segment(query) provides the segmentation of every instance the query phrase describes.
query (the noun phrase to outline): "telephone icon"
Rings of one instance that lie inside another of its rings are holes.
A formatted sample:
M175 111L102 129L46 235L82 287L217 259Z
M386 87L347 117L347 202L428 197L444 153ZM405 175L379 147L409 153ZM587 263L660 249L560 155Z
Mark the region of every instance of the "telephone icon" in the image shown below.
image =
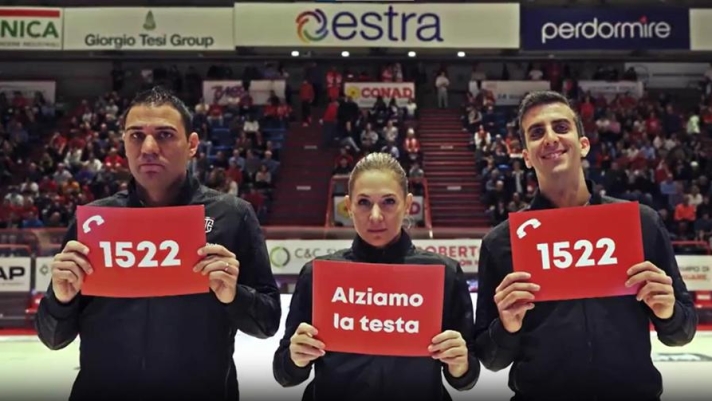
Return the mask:
M524 238L527 234L525 230L526 228L530 226L534 229L535 229L541 226L541 222L537 219L535 217L524 222L518 227L516 232L519 239L520 239Z
M82 228L84 233L88 233L92 230L90 226L93 222L97 226L104 224L104 219L99 215L95 215L90 217L83 223Z

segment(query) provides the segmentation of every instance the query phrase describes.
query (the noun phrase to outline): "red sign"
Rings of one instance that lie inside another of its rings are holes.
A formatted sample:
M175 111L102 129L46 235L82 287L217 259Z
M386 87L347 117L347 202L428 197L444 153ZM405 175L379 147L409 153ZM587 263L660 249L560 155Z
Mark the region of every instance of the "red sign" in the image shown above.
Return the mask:
M125 298L169 296L204 293L209 291L209 278L191 270L202 257L196 252L206 244L204 206L190 206L155 208L131 208L78 206L76 210L78 241L90 248L88 258L94 271L91 275L87 275L80 291L85 295Z
M610 204L568 208L561 208L513 213L509 217L514 271L525 271L531 274L530 282L537 284L542 288L534 294L536 301L563 300L619 296L637 294L640 286L628 288L624 285L628 278L627 271L633 265L644 261L642 234L638 202L622 202Z
M318 331L318 339L325 343L327 351L374 355L407 356L429 356L428 348L434 336L442 332L442 323L444 288L444 265L388 265L315 260L313 264L313 325Z

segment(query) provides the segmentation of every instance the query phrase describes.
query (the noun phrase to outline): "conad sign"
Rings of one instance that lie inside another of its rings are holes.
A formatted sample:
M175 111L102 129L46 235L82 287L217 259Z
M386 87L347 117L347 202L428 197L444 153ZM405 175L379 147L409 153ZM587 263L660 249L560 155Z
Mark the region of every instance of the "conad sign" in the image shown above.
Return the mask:
M347 82L345 84L344 91L346 95L351 97L361 108L369 108L373 106L379 96L388 104L393 97L400 108L407 104L408 100L415 97L415 88L414 83L396 82L391 83L387 82L367 82L355 83Z

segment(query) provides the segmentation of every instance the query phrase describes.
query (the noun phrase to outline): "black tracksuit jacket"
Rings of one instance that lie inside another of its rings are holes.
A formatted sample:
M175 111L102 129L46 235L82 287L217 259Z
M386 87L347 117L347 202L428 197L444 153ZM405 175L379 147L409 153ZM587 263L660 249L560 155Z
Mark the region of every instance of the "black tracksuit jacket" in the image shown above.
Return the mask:
M80 370L71 392L70 401L123 400L151 401L176 400L239 400L239 390L233 357L235 336L238 331L259 338L269 338L277 332L281 317L280 295L272 273L263 235L255 214L250 205L237 197L217 192L200 185L193 177L183 183L179 204L204 204L207 216L215 221L207 236L207 242L223 245L237 255L240 266L237 294L234 301L227 305L220 302L212 292L197 295L133 299L117 299L77 295L70 303L63 305L55 298L51 286L40 304L36 320L39 339L51 350L63 349L80 335ZM97 206L118 207L143 207L132 182L129 190L92 203ZM76 220L69 227L62 246L76 237Z
M446 266L444 297L443 330L456 330L468 341L469 357L469 372L458 378L451 377L445 364L431 358L375 356L330 352L303 368L297 366L291 361L289 348L290 340L301 322L312 324L312 262L306 264L301 272L292 299L286 322L285 333L274 356L273 371L275 379L284 387L296 386L307 380L314 365L315 377L308 385L303 396L303 401L364 401L379 400L438 401L451 399L443 384L443 374L450 385L459 390L471 389L479 379L480 365L474 354L474 321L472 303L468 287L459 263L449 258L415 248L407 234L403 231L398 241L383 249L376 249L357 237L350 248L318 259L391 264L442 264Z
M476 352L486 369L498 371L512 365L509 374L509 387L515 394L513 400L544 400L611 401L615 400L644 401L659 400L662 392L662 377L651 361L650 322L654 325L661 342L669 346L681 346L690 342L696 333L697 317L692 299L681 277L667 231L657 212L642 204L640 210L645 259L665 271L673 280L676 303L673 316L667 320L658 319L645 304L630 296L537 303L535 308L526 313L521 331L511 334L503 328L494 299L495 290L505 276L513 271L509 225L508 220L494 228L482 241L479 259L479 286L476 311ZM532 210L554 208L553 203L537 192L531 206ZM618 199L593 194L590 201L591 205L622 202ZM593 183L589 181L587 185L591 193ZM601 224L615 224L612 220Z

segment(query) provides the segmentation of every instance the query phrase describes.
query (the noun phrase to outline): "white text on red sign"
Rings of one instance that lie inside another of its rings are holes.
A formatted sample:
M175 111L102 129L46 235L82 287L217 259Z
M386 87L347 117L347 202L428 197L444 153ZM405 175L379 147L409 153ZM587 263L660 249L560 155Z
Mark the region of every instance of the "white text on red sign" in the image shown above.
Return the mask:
M601 238L596 242L595 247L598 250L604 249L603 255L597 261L592 257L594 246L591 241L583 239L576 241L573 246L573 250L580 254L574 265L574 256L570 250L572 244L568 241L556 242L552 244L543 243L537 244L537 249L541 256L543 270L550 270L552 264L560 269L566 269L572 266L577 267L585 267L615 265L618 264L618 259L614 256L616 245L612 239L608 238Z
M104 258L104 263L106 267L113 267L114 263L120 267L125 268L130 268L134 266L141 268L166 267L175 267L181 265L181 260L176 258L179 253L179 246L177 242L172 240L163 240L158 247L151 241L142 241L137 244L134 252L134 244L131 242L115 242L103 241L99 242ZM169 251L160 263L156 258L157 249L161 251ZM143 255L138 265L136 265L137 257L136 252L140 253Z

